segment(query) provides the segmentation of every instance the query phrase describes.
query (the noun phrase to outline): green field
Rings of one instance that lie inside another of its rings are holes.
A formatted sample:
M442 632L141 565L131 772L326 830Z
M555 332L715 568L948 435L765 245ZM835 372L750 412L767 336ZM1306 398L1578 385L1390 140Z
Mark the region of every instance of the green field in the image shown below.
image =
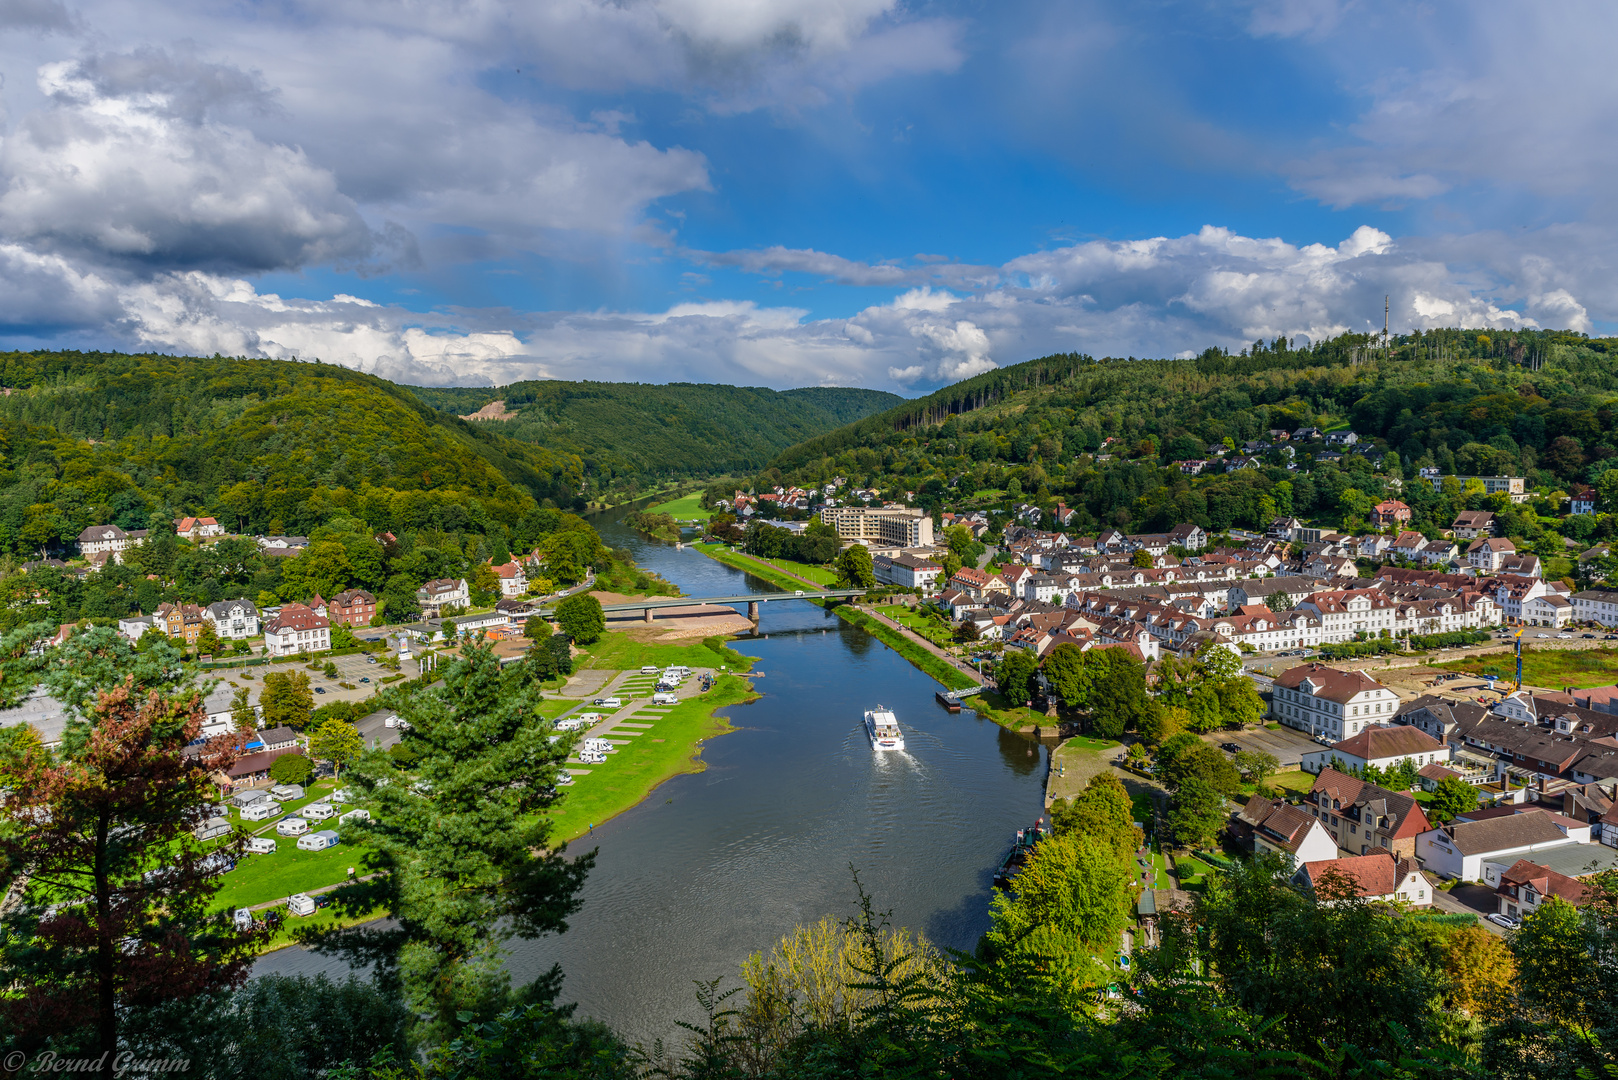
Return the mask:
M1295 770L1276 774L1270 777L1267 782L1268 786L1276 790L1284 797L1289 794L1294 793L1305 794L1312 790L1315 780L1314 775L1300 770Z
M1530 685L1555 689L1566 687L1586 688L1611 685L1618 681L1618 650L1610 648L1592 649L1534 649L1525 643L1523 657L1523 681ZM1500 653L1431 665L1437 669L1479 675L1490 670L1510 680L1515 677L1515 655Z
M636 640L625 632L609 632L597 643L590 647L588 657L578 666L600 669L634 670L647 665L655 665L661 668L671 665L682 665L694 668L744 670L752 664L752 658L744 656L727 647L720 637L707 638L695 643L649 643Z
M347 844L316 852L297 850L297 838L278 836L272 828L267 834L279 841L276 854L243 856L236 869L224 877L224 886L215 897L215 905L226 908L248 907L345 881L347 868L354 866L358 877L369 872L369 850L361 845ZM311 822L311 827L327 824Z
M927 616L905 605L886 605L874 608L882 615L916 632L941 647L947 647L953 641L948 627L940 618Z
M973 709L981 716L1013 731L1020 731L1025 727L1043 724L1050 719L1042 712L1023 706L1012 707L997 690L988 689L980 694L964 699L961 703L963 707Z
M647 512L654 514L669 514L678 521L701 520L708 520L714 512L701 508L701 492L696 492L650 507Z
M710 692L684 701L659 718L646 714L631 721L652 723L644 734L632 738L602 765L591 766L591 772L567 787L553 817L552 843L561 843L587 834L590 824L599 824L642 802L660 783L676 775L703 770L697 742L733 730L726 720L713 715L715 710L756 698L743 678L726 674Z
M804 587L804 581L796 579L801 578L828 588L837 584L837 575L826 568L784 559L765 560L728 549L726 545L714 543L698 543L693 546L706 555L722 563L752 574L785 590L795 590Z

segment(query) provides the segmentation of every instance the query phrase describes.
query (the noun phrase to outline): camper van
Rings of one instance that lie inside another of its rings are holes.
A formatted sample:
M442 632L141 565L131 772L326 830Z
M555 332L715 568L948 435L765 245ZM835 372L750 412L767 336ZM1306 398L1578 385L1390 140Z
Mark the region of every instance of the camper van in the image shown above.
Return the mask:
M273 800L266 798L250 804L242 809L240 813L243 820L255 822L267 820L282 813L281 807Z
M251 931L255 925L255 919L250 909L244 908L239 908L234 910L233 919L234 928L240 931Z
M280 834L286 836L300 836L308 832L310 828L308 822L301 817L290 817L283 820L276 825L276 831Z
M274 854L277 849L277 842L273 837L265 836L256 836L248 839L245 844L245 851L254 854Z
M293 894L288 901L288 909L294 916L306 916L313 915L316 909L315 900L306 894Z
M338 833L332 830L321 830L300 837L297 843L298 850L311 851L318 851L337 846L340 841Z
M673 705L678 704L679 700L678 696L671 692L662 692L653 695L652 702L655 705Z
M328 802L318 801L307 805L301 809L300 814L307 819L316 820L324 820L333 816L336 811Z

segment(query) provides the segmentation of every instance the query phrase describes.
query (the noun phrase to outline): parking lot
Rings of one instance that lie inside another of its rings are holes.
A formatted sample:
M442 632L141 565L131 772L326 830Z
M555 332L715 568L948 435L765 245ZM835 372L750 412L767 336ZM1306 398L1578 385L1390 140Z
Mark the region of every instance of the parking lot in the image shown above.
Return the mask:
M1292 729L1283 727L1278 730L1267 728L1257 728L1236 732L1214 732L1203 736L1203 740L1218 747L1226 743L1238 745L1244 750L1267 752L1275 756L1283 770L1295 769L1300 765L1302 753L1321 749L1320 744Z

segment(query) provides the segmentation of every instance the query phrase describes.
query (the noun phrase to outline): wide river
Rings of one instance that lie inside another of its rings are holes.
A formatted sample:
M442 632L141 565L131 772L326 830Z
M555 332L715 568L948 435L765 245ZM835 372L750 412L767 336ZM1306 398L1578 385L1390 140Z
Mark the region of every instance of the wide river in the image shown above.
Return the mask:
M875 639L806 601L763 604L759 632L732 645L757 659L759 700L727 710L736 730L701 747L706 770L674 779L570 849L599 848L597 862L567 934L513 945L509 965L515 981L527 981L559 962L567 975L563 999L579 1002L578 1015L604 1020L633 1041L679 1040L675 1020L698 1020L693 981L725 976L731 986L746 955L769 947L796 924L854 912L853 867L881 910L891 909L894 924L920 932L938 945L970 950L986 927L991 873L1015 831L1041 813L1046 750L966 711L951 716L933 700L938 685ZM607 544L630 549L638 561L696 596L775 591L774 587L690 550L643 539L621 525L622 509L594 519ZM906 734L907 751L896 755L873 755L862 725L863 711L879 703L893 708ZM263 958L254 973L332 971L336 962L291 948Z

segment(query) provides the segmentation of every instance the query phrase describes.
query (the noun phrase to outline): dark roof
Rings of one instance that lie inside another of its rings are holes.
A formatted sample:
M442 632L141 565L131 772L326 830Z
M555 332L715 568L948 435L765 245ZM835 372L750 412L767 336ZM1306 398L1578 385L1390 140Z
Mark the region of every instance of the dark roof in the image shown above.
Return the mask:
M1550 815L1542 811L1532 811L1502 817L1470 822L1456 822L1446 828L1455 847L1465 855L1485 854L1498 851L1567 839L1565 835L1555 824Z
M1332 750L1369 761L1379 759L1430 753L1443 750L1443 745L1417 728L1405 725L1369 727L1352 737L1332 745Z

